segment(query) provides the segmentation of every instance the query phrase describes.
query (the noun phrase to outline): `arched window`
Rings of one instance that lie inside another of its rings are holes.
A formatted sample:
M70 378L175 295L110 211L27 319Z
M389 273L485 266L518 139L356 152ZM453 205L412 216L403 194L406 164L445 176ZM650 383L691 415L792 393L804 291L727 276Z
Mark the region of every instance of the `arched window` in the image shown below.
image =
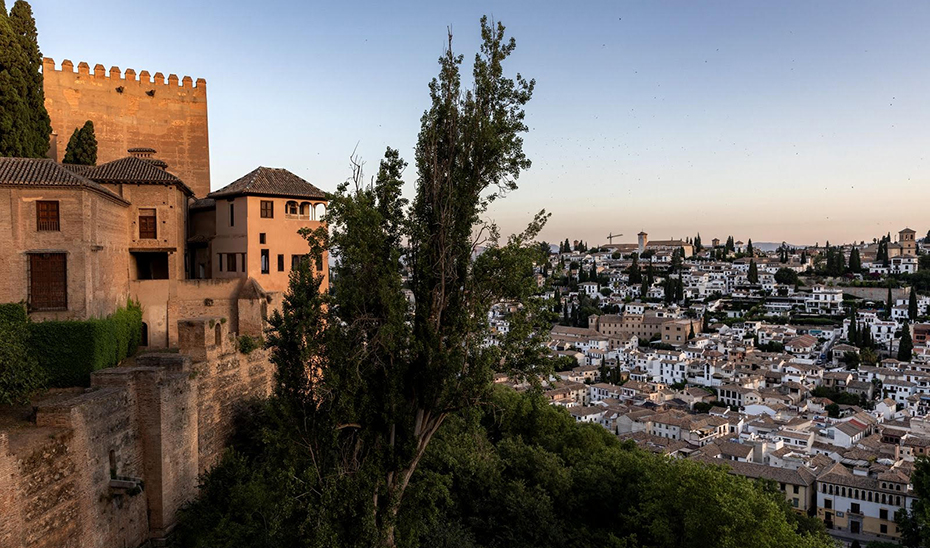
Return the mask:
M217 323L214 328L215 343L214 341L215 346L220 346L222 342L222 337L221 324Z
M300 211L300 216L308 219L312 219L312 205L308 202L302 202L299 209Z
M149 331L147 323L142 322L141 328L140 339L140 346L149 346Z
M314 220L321 221L325 215L326 211L326 204L322 203L319 203L314 206L314 214L315 212Z
M298 207L297 202L293 201L288 201L286 204L286 215L298 215Z

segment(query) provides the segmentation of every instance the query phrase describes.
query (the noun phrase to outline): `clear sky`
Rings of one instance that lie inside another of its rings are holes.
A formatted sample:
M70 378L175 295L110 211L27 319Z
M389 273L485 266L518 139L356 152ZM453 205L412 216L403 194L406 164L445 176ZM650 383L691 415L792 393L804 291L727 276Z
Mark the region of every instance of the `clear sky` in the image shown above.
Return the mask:
M700 235L804 244L861 240L909 226L923 235L930 227L930 2L769 1L657 2L384 2L209 1L33 0L43 54L55 59L206 78L208 85L212 186L217 189L259 165L287 168L327 191L349 176L348 158L357 146L372 175L386 146L396 147L411 162L421 113L428 105L427 87L451 26L458 50L469 60L477 47L479 17L485 13L503 22L519 44L508 68L537 80L536 93L527 110L530 129L525 148L535 165L520 178L520 188L490 212L506 231L516 231L542 207L554 215L542 237L554 241L567 237L598 245L611 230L632 242L641 229L657 239ZM413 169L406 174L412 192Z

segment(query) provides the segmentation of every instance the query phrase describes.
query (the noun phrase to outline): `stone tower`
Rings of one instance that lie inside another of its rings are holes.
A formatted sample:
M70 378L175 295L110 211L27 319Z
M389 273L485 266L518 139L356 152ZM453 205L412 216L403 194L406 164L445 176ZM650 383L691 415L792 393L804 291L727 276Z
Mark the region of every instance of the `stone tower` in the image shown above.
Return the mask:
M644 251L648 243L648 234L643 231L638 234L638 252L641 256Z
M910 255L912 256L916 254L916 232L908 227L899 232L899 244L901 247L902 255Z
M125 157L127 149L143 147L157 149L160 159L167 163L167 168L191 188L197 197L203 197L210 192L210 181L206 83L203 79L192 80L188 75L180 79L172 73L167 78L160 72L151 77L148 71L137 73L127 68L122 76L119 67L111 67L108 72L98 63L91 72L88 63L80 62L75 73L72 61L63 60L58 71L52 58L45 58L43 62L45 105L49 114L53 131L49 156L58 161L62 161L70 135L88 120L93 121L98 145L97 165Z

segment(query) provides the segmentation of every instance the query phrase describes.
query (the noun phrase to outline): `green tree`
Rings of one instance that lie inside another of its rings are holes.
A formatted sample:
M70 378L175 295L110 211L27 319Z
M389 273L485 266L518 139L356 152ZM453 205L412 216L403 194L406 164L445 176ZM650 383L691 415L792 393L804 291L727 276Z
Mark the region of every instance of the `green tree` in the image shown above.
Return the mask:
M917 319L919 312L917 294L915 288L912 287L910 290L908 309L909 320L914 321Z
M526 132L523 107L530 100L535 82L504 76L503 63L515 48L514 40L505 38L504 27L481 19L482 46L474 64L472 89L462 90L459 66L463 58L448 48L440 60L440 74L430 85L431 106L422 117L416 156L417 186L409 209L401 197L403 163L396 150L388 149L374 182L366 186L357 163L353 186L341 184L328 207L329 228L305 233L315 256L326 246L342 259L333 270L332 297L320 296L318 278L300 269L293 277L283 315L273 315L268 340L278 372L278 395L297 422L304 447L314 456L317 479L312 487L323 505L339 497L337 508L319 508L332 523L355 523L351 529L316 530L313 537L330 545L395 544L398 516L411 481L431 440L450 414L485 402L494 372L504 367L514 378L535 377L542 362L546 315L534 294L533 265L542 258L534 240L549 216L540 212L525 231L501 243L496 226L480 223L489 203L516 188L516 179L530 164L523 151L521 135ZM486 315L492 305L503 300L522 304L509 318L511 331L494 345L484 344L491 334ZM401 286L401 255L408 265L414 301L411 312ZM487 240L483 254L474 259L475 235Z
M905 322L901 339L899 342L899 347L897 355L897 360L904 362L910 362L912 358L913 348L913 342L909 324Z
M850 272L855 273L860 273L862 270L862 266L860 252L858 248L854 247L850 253L849 264L848 268Z
M886 302L884 309L885 319L891 319L892 311L894 304L891 283L889 282L887 293L887 297Z
M638 260L638 254L634 253L632 257L632 263L629 270L629 283L632 285L640 284L642 281L642 275L639 267Z
M93 122L88 120L81 128L75 129L67 145L65 154L63 159L63 163L92 166L96 165L97 155L97 141L95 135Z
M750 238L747 243L746 249L746 253L749 257L753 257L754 255L754 250L751 238Z
M796 271L790 268L781 268L774 274L775 281L780 284L787 285L796 285L799 281L798 275Z
M754 260L750 261L749 269L747 277L748 281L753 284L757 284L759 280L758 268Z
M0 1L0 156L33 157L44 157L48 149L51 130L50 121L44 103L43 79L41 74L42 56L39 50L36 26L30 5L22 0L17 0L8 14L4 5Z
M0 365L0 405L18 404L27 401L29 396L44 387L47 377L46 372L41 368L29 343L29 326L24 306L15 304L2 304L0 308Z
M920 456L915 459L914 466L910 479L914 494L916 498L909 509L903 508L897 511L894 518L900 528L902 536L901 540L904 545L910 547L925 547L930 546L930 459Z

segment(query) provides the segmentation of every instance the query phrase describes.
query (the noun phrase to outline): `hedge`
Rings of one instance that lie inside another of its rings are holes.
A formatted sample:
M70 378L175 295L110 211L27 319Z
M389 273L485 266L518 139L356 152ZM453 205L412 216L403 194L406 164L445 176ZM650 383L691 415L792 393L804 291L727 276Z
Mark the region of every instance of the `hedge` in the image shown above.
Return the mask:
M24 306L20 304L0 304L0 405L25 403L32 394L44 388L47 376L45 370L41 368L29 345L29 337L28 320Z
M47 370L51 387L88 386L91 372L114 366L127 357L135 353L141 340L142 317L141 308L136 304L130 302L125 308L121 308L107 318L78 321L47 321L30 323L30 345L42 366Z

